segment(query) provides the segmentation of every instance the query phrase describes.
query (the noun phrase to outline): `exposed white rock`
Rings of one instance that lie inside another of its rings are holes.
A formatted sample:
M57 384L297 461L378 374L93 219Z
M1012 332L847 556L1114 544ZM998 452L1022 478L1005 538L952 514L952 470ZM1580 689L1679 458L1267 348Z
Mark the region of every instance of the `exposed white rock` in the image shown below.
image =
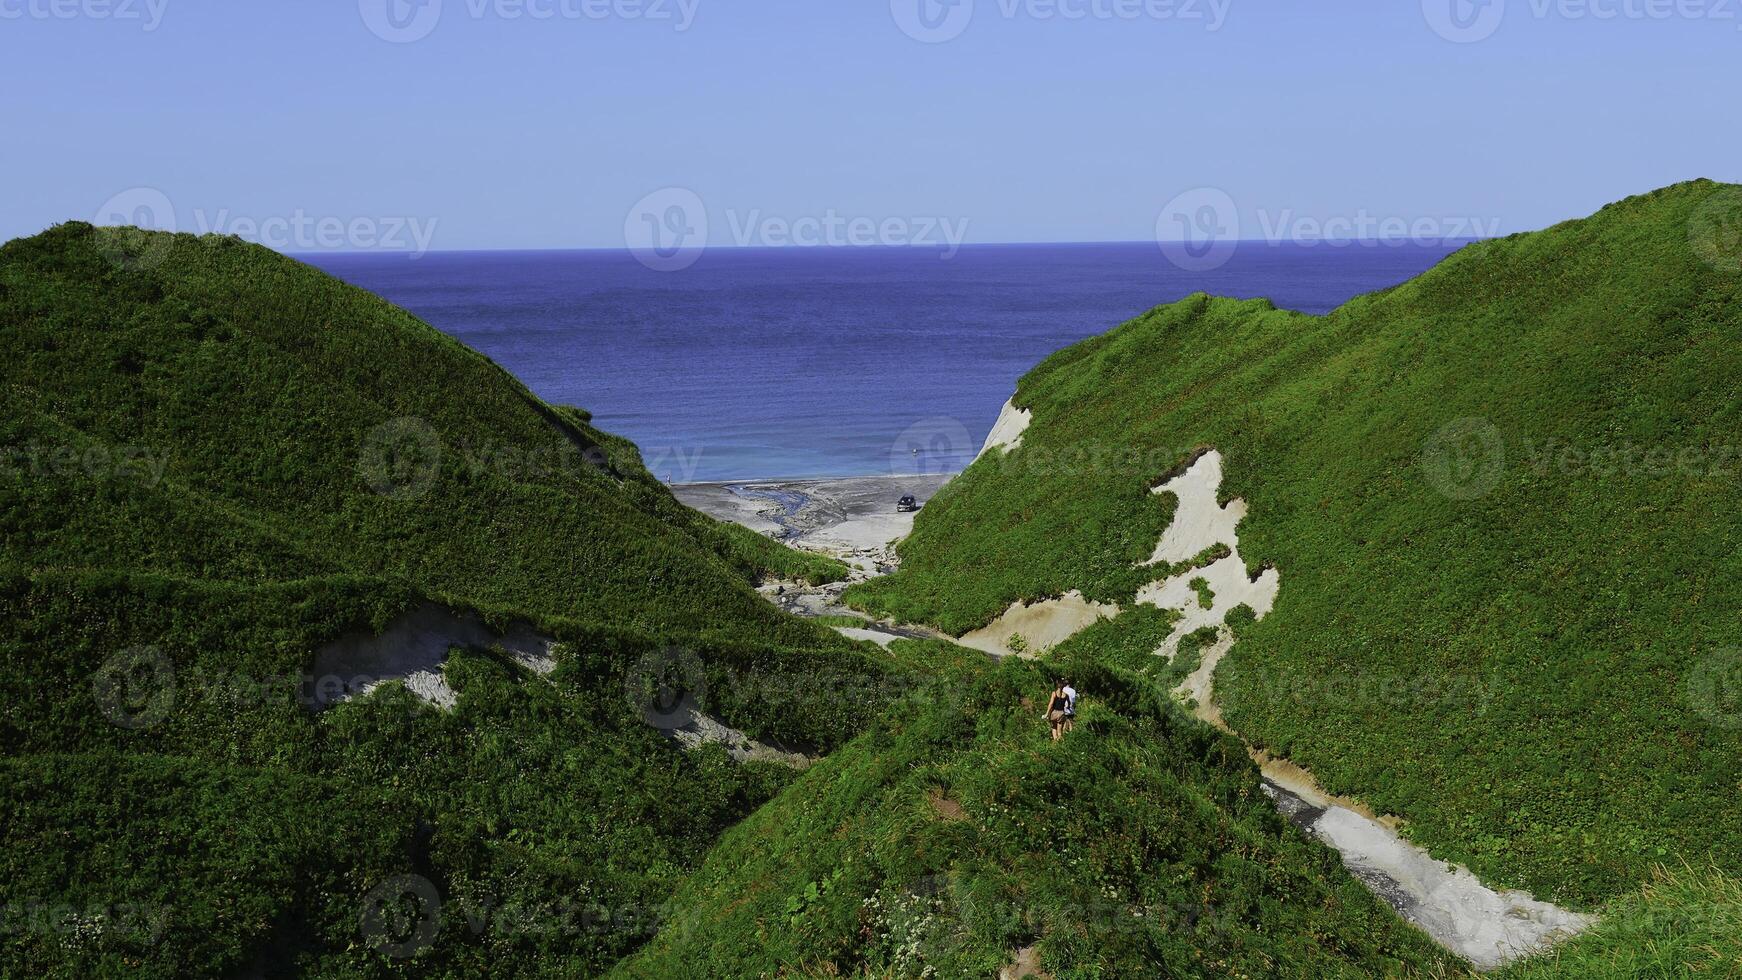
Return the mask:
M1350 872L1441 945L1467 958L1480 969L1494 969L1587 928L1595 920L1517 892L1491 890L1464 867L1450 866L1400 837L1392 822L1368 814L1359 804L1327 795L1310 773L1286 761L1254 752L1270 793L1286 815L1337 851ZM1206 626L1221 627L1218 641L1203 650L1201 663L1174 691L1194 701L1194 713L1205 722L1227 730L1212 691L1215 672L1236 641L1224 625L1227 612L1244 603L1262 619L1274 606L1280 586L1279 573L1269 568L1256 579L1249 578L1239 555L1237 529L1247 510L1243 501L1218 504L1223 460L1214 450L1199 458L1185 473L1155 490L1176 494L1180 503L1149 564L1184 562L1219 544L1230 548L1230 555L1202 569L1179 575L1141 590L1136 601L1181 611L1183 617L1158 653L1172 658L1182 637ZM1214 595L1210 609L1204 609L1191 581L1203 577Z
M1023 436L1032 421L1032 411L1017 409L1011 400L1005 403L996 422L977 458L985 456L996 449L1008 452L1019 447Z
M1170 524L1159 541L1153 555L1146 564L1174 564L1190 560L1218 544L1237 544L1237 527L1248 511L1245 502L1237 499L1224 506L1219 503L1218 497L1223 477L1222 456L1213 450L1203 454L1182 474L1154 488L1153 494L1173 494L1179 501Z
M1234 641L1230 631L1222 630L1217 642L1202 650L1199 666L1174 690L1174 694L1189 697L1194 703L1194 713L1201 719L1218 727L1225 728L1211 696L1214 673L1221 661L1232 648Z
M1016 603L990 624L956 639L958 644L998 656L1016 655L1009 642L1019 634L1025 641L1022 656L1036 657L1099 620L1117 616L1121 611L1118 606L1091 602L1079 592L1072 591L1057 599L1045 600L1031 604Z
M875 629L843 627L835 627L836 632L850 639L871 642L887 649L894 642L902 637L894 634Z
M807 754L760 742L714 718L690 708L682 724L664 730L666 734L685 748L692 749L708 744L721 744L733 759L740 762L755 761L772 762L802 770L815 763L817 758Z
M1590 926L1594 919L1534 899L1524 892L1491 890L1465 868L1440 862L1378 822L1340 806L1330 806L1308 824L1312 832L1340 853L1346 867L1397 908L1400 913L1443 945L1470 960L1478 969L1496 969L1515 959L1535 953Z
M1137 593L1135 602L1178 611L1182 617L1158 653L1171 658L1184 637L1204 627L1222 625L1230 611L1245 604L1261 619L1273 609L1280 587L1280 575L1273 569L1265 569L1256 579L1249 577L1238 549L1237 526L1246 514L1246 502L1237 499L1224 506L1217 501L1223 475L1221 454L1213 450L1201 456L1181 475L1157 487L1154 492L1174 494L1178 502L1173 518L1160 540L1148 565L1179 563L1193 559L1219 544L1228 548L1229 555L1207 566L1146 586ZM1204 578L1213 596L1211 607L1204 607L1192 582Z
M520 624L503 635L488 628L474 612L460 614L429 602L395 620L382 635L350 634L329 644L316 653L312 705L317 711L368 693L387 683L397 681L422 700L444 710L453 708L458 696L441 675L450 647L503 649L519 664L540 675L547 675L555 668L554 641Z

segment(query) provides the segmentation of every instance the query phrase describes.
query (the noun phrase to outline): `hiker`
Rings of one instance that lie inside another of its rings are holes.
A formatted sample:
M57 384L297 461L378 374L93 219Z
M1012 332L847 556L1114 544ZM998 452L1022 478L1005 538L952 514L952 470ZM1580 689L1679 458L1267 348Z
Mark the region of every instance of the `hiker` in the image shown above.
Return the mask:
M1078 693L1067 679L1062 686L1062 691L1065 697L1063 732L1067 734L1073 730L1076 713Z
M1054 742L1059 741L1063 736L1066 717L1066 707L1068 700L1065 694L1065 685L1061 682L1055 686L1048 700L1048 706L1046 716L1051 726L1051 737Z

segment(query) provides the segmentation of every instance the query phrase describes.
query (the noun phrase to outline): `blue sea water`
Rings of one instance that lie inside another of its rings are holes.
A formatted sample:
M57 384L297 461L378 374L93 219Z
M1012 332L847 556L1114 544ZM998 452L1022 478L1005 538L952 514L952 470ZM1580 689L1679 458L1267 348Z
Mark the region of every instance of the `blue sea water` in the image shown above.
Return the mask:
M1282 307L1322 314L1358 294L1393 285L1425 270L1458 246L1242 244L1227 265L1208 273L1187 273L1174 267L1153 243L965 247L952 258L921 248L712 250L683 272L652 271L627 252L449 252L424 255L330 254L302 258L403 307L498 362L548 401L587 408L601 427L637 441L652 472L675 482L956 471L971 460L1020 376L1052 352L1197 290L1244 298L1267 297Z

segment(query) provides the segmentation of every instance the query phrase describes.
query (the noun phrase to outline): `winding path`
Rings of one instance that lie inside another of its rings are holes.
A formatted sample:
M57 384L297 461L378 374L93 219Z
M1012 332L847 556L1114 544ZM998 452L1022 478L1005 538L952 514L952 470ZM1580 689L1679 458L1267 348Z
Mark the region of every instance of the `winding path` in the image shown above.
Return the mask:
M1465 868L1441 862L1397 833L1398 820L1376 816L1361 804L1327 794L1308 771L1246 746L1263 774L1267 791L1290 820L1339 852L1347 869L1405 918L1481 969L1492 969L1539 951L1588 927L1594 919L1532 898L1525 892L1491 890ZM1214 672L1236 642L1224 623L1228 611L1247 604L1260 619L1273 609L1281 576L1271 568L1250 579L1239 556L1237 526L1247 511L1243 501L1218 502L1223 472L1219 452L1204 453L1181 475L1157 488L1180 498L1173 522L1157 546L1155 562L1176 562L1218 544L1229 547L1230 556L1203 570L1184 573L1141 592L1138 601L1180 611L1184 616L1158 654L1172 658L1182 637L1210 625L1219 630L1219 640L1203 651L1201 664L1174 692L1190 700L1196 717L1238 737L1223 719L1214 697ZM1212 606L1205 610L1186 579L1208 578L1216 594Z

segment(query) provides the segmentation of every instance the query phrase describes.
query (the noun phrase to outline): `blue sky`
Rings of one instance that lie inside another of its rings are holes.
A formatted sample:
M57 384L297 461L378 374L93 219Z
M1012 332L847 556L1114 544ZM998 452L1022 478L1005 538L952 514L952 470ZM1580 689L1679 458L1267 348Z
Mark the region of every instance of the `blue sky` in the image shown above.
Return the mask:
M1318 222L1337 228L1470 227L1512 233L1587 213L1615 198L1700 175L1742 181L1742 0L1507 0L1453 10L1462 0L955 0L670 0L430 0L391 19L386 0L0 0L2 239L161 195L180 230L225 230L296 246L467 248L622 247L647 200L700 202L713 244L770 244L855 237L895 244L927 234L972 242L1145 240L1182 207L1197 214L1207 194L1235 215L1243 238L1309 234Z

